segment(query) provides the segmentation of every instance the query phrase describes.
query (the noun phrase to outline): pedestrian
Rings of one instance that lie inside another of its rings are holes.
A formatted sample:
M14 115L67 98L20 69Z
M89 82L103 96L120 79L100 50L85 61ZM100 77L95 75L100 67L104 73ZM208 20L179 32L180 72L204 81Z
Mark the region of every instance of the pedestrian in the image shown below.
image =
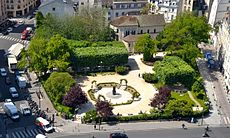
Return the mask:
M140 77L140 72L138 75L139 79Z
M96 125L94 125L94 130L96 130Z
M46 110L47 112L47 114L49 110L48 106Z
M185 124L182 124L182 128L184 129L185 128Z

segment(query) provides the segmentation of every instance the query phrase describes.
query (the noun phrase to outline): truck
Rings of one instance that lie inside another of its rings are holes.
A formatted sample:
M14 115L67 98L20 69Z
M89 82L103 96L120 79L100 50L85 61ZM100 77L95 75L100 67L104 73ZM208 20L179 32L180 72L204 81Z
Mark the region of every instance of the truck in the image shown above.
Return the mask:
M26 86L27 82L25 77L21 76L16 76L16 80L19 87L20 88L26 88Z
M3 105L4 112L13 120L18 120L19 118L19 114L17 108L11 100L12 99L6 99Z
M8 66L11 71L18 69L17 68L17 60L15 55L7 55L8 62Z

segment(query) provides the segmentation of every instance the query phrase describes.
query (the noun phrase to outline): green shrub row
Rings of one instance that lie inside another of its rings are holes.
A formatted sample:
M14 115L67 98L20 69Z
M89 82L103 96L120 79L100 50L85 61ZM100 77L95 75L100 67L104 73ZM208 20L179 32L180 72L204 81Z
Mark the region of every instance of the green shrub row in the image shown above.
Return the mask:
M157 83L158 81L158 79L156 75L152 73L143 73L142 76L145 81L145 82L152 83Z
M126 64L128 61L128 52L123 43L121 42L104 42L106 46L100 46L103 44L98 45L98 43L94 44L97 46L91 46L82 48L82 47L74 49L74 56L75 54L74 65L77 67L89 67L108 66L112 66Z
M128 71L128 67L122 66L116 66L115 68L115 72L121 75L123 75L127 73Z

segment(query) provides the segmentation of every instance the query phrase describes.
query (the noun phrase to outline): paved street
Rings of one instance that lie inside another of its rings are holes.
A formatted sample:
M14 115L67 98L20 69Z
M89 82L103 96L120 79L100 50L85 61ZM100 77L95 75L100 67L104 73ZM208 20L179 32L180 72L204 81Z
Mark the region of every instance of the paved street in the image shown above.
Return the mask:
M204 80L205 87L207 92L207 94L211 102L211 112L210 117L205 119L205 123L209 124L213 124L230 125L230 105L228 100L230 96L226 93L224 84L223 82L224 78L220 72L216 70L212 69L209 69L207 66L207 62L204 60L206 59L198 59L197 63L198 63L199 70ZM215 56L215 49L212 48L212 46L205 46L207 47L202 47L202 49L203 53L210 52Z
M204 128L191 128L193 129L188 128L187 130L181 129L163 129L165 130L159 129L154 130L138 131L128 131L124 132L128 135L129 138L202 138L202 136L204 132ZM109 134L111 133L105 132L97 132L99 133L81 134L69 135L63 134L63 137L62 134L54 135L51 137L62 138L92 138L93 136L96 138L109 138ZM206 133L212 138L228 138L229 136L229 130L230 128L210 128L210 131ZM123 132L121 131L112 131L115 132Z
M8 76L10 77L11 83L10 85L6 85L4 77L0 76L0 90L1 88L0 95L0 138L2 137L7 138L5 137L14 138L24 138L35 137L37 133L42 133L36 128L35 127L35 117L33 116L24 116L20 113L20 120L16 122L13 121L7 116L5 114L2 107L4 100L8 98L12 99L18 109L21 103L25 102L26 96L29 93L25 90L20 90L17 85L15 81L15 76L12 72L11 74L8 70ZM22 25L16 28L8 35L4 36L0 33L0 67L5 67L6 69L8 68L7 61L6 57L4 55L6 51L10 48L12 44L19 43L26 44L26 45L30 42L26 41L22 41L21 38L21 32L27 27L32 27L34 19L27 21ZM19 98L13 99L12 98L9 92L9 87L13 87L12 86L16 87L16 88L19 93Z

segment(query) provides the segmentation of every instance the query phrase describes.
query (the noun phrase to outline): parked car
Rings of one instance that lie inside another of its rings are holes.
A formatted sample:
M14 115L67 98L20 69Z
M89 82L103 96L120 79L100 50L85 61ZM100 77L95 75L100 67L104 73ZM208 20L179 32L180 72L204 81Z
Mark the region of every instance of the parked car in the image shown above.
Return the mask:
M47 138L45 135L41 134L37 134L36 137L37 138Z
M13 31L13 29L14 28L10 27L7 29L7 33L8 31L9 33Z
M5 68L0 68L1 77L2 76L7 76L7 73Z
M8 35L10 33L7 31L2 32L3 35Z
M19 95L15 87L10 87L9 90L10 93L13 98L15 98L19 97Z
M111 133L110 136L110 138L128 138L128 136L124 133Z
M10 77L7 76L5 79L5 83L8 85L12 83L11 82Z
M32 14L31 16L30 14L28 17L27 15L27 20L29 20L33 18Z

